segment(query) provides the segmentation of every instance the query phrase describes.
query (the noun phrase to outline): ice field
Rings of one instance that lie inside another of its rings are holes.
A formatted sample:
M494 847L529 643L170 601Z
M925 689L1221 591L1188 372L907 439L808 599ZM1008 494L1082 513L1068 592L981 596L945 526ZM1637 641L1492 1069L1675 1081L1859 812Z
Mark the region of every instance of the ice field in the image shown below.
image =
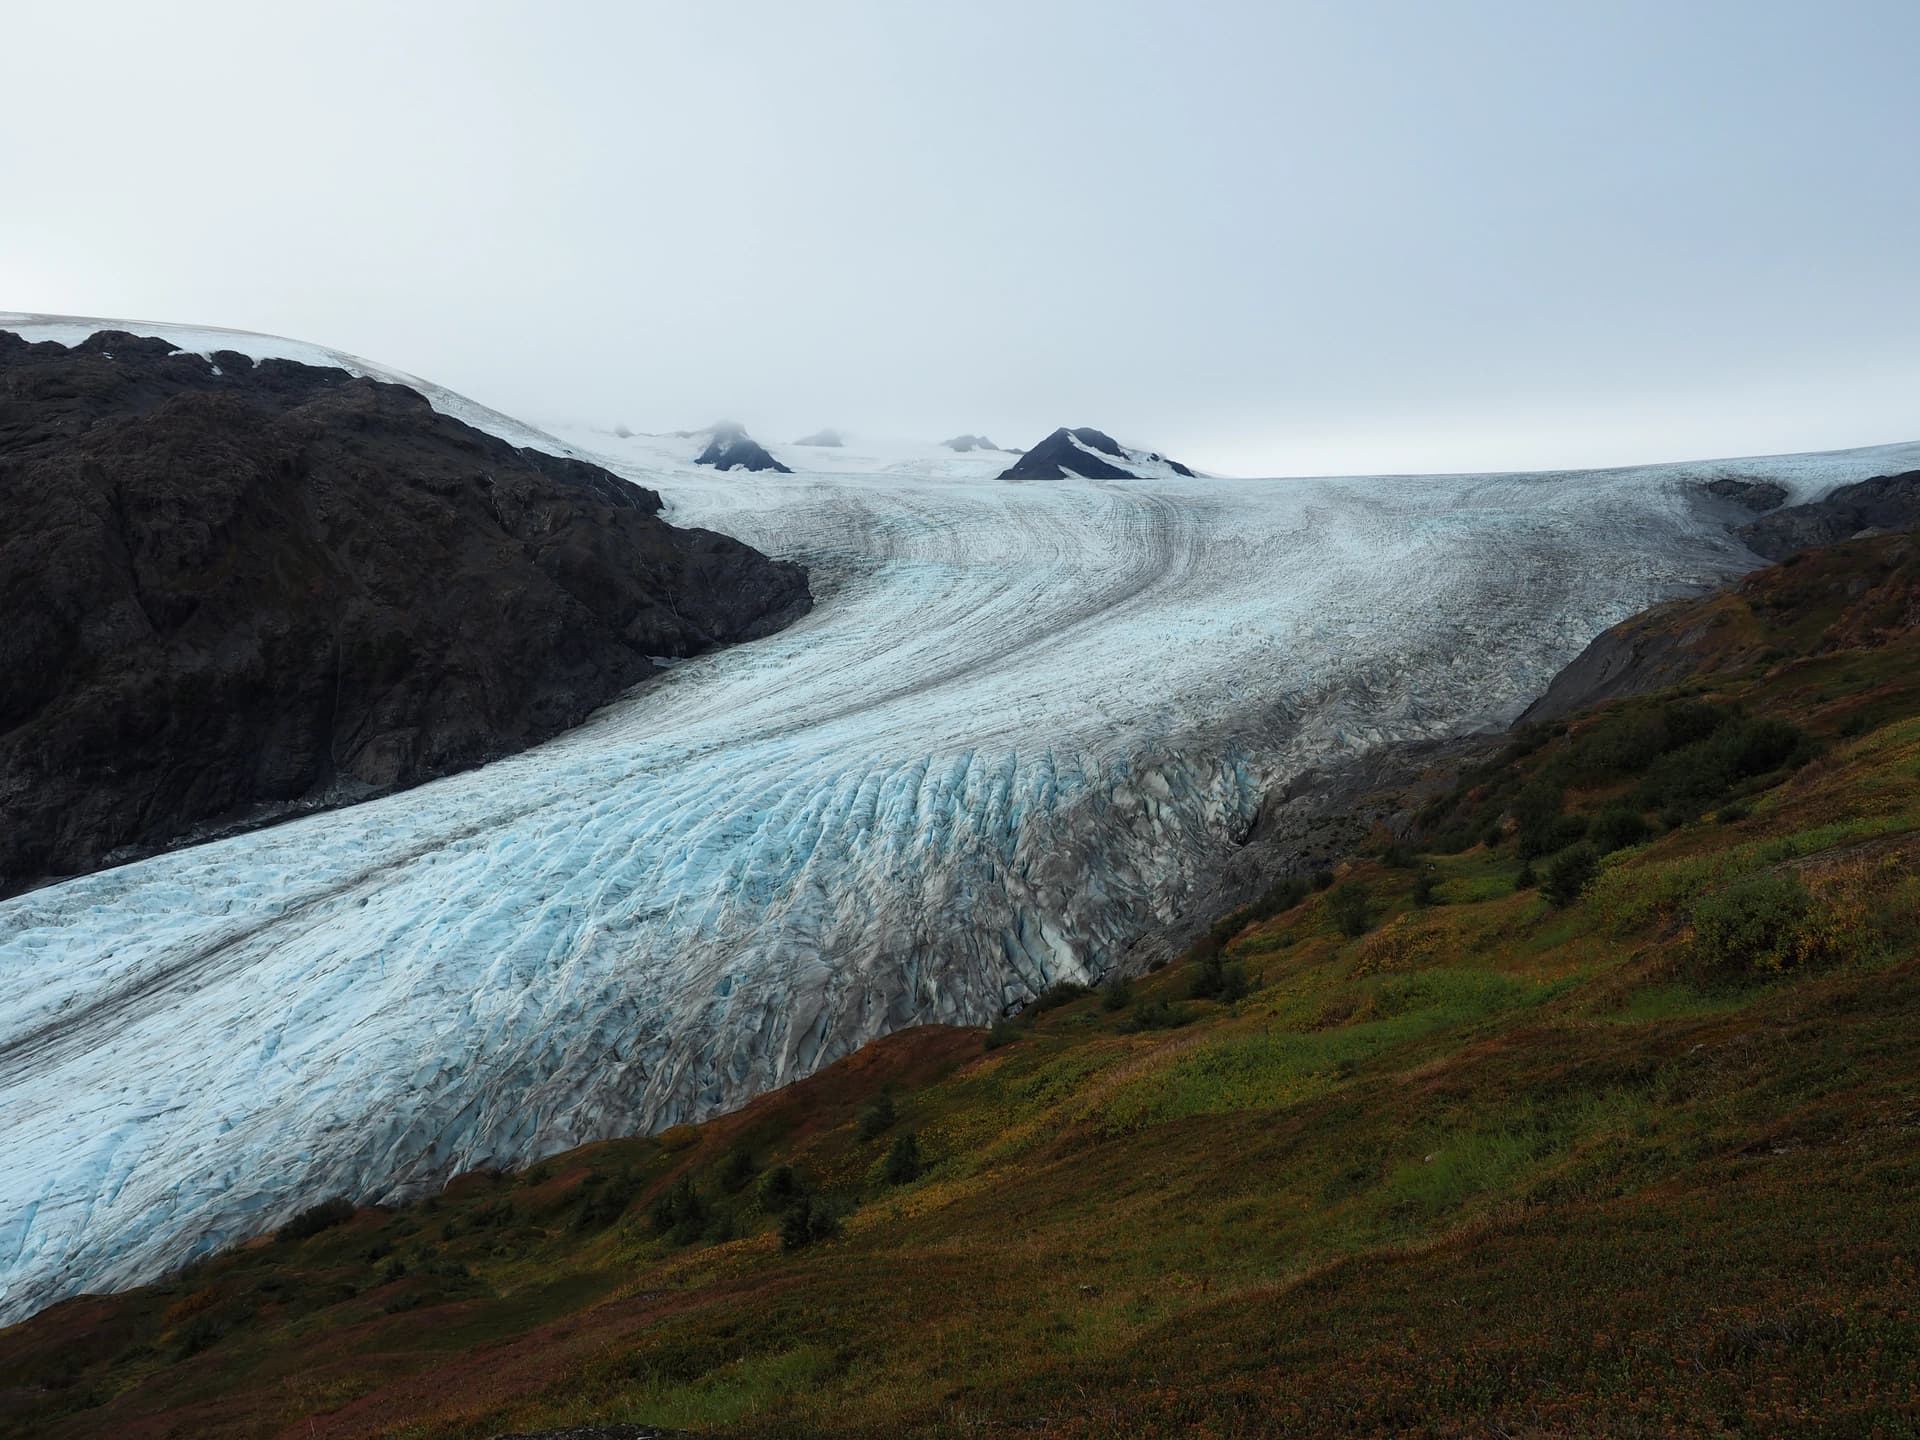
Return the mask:
M811 1072L883 1032L920 1021L986 1022L1058 977L1097 977L1246 829L1266 787L1307 763L1376 742L1504 722L1599 630L1639 608L1751 564L1697 484L1722 474L1785 479L1802 498L1841 482L1920 464L1920 447L1588 473L1313 480L996 481L1011 455L775 449L796 475L697 472L670 438L580 435L571 443L664 493L674 522L715 527L812 567L817 608L782 634L683 664L543 748L412 791L59 884L0 903L0 1318L13 1320L66 1293L134 1284L333 1194L378 1201L481 1164L517 1163L588 1140L702 1117ZM251 336L179 331L178 344L247 350Z

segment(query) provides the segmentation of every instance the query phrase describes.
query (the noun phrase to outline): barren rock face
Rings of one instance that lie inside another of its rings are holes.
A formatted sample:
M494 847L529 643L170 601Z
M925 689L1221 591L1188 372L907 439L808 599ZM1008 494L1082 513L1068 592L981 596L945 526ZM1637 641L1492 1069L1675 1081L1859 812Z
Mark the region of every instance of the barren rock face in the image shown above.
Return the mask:
M222 351L211 360L109 330L72 349L0 334L0 671L9 677L0 701L0 886L168 846L206 824L387 792L527 747L568 727L672 658L764 633L807 608L804 575L719 534L678 530L658 518L659 496L590 465L513 447L435 412L413 391L328 369Z
M17 1315L61 1294L140 1281L203 1249L259 1233L321 1197L409 1194L455 1172L706 1115L812 1071L876 1036L920 1021L986 1022L1059 977L1094 977L1183 911L1242 840L1273 787L1303 769L1389 741L1505 722L1597 631L1656 599L1706 585L1751 562L1701 492L1699 468L1597 474L1259 482L1179 479L1032 484L904 474L678 474L667 493L675 515L804 560L821 599L809 616L761 641L694 658L538 749L404 793L71 881L0 903L0 1151L0 1310ZM1884 457L1777 463L1776 478L1820 485L1889 468Z
M1909 529L1920 524L1920 470L1881 476L1838 488L1813 503L1780 509L1740 528L1739 534L1756 553L1778 561L1800 550L1852 537L1856 534Z

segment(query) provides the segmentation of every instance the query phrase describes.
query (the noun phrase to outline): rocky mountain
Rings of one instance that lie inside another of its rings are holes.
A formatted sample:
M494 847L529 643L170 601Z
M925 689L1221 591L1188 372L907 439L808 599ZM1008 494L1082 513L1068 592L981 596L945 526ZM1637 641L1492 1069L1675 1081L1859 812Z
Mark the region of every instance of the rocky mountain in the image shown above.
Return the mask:
M1135 450L1121 445L1103 432L1086 427L1071 429L1062 427L1053 432L1001 474L1001 479L1055 479L1075 477L1091 479L1158 478L1169 474L1192 478L1191 469L1158 453Z
M822 448L840 448L844 446L844 439L838 431L828 427L793 442L797 445Z
M705 447L696 458L695 463L710 466L723 471L738 469L790 473L790 468L775 458L746 432L744 427L734 422L719 422L707 433L710 437Z
M1920 470L1874 478L1837 488L1818 501L1775 511L1739 529L1737 533L1756 553L1775 561L1801 550L1845 539L1863 533L1894 531L1920 527Z
M966 453L978 450L997 450L1001 448L984 435L962 434L941 442L945 447L959 453Z
M658 495L592 465L512 445L441 414L407 387L286 360L178 353L168 341L105 330L71 348L0 333L0 666L9 678L0 696L0 888L156 850L216 828L376 795L470 767L553 736L672 659L772 632L810 607L806 573L719 534L667 525Z

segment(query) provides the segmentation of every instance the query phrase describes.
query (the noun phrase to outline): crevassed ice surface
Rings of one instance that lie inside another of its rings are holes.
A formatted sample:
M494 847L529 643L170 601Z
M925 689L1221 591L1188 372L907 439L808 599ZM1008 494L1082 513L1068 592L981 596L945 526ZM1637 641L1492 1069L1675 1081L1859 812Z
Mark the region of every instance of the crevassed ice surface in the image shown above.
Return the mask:
M133 1284L336 1192L371 1200L408 1194L451 1173L704 1116L811 1071L885 1031L925 1020L984 1022L1056 978L1097 976L1235 841L1268 785L1310 762L1376 743L1504 720L1605 624L1751 563L1698 504L1698 481L1722 473L1782 478L1801 494L1920 462L1920 447L1582 474L1287 481L995 482L1009 456L860 465L864 474L697 474L657 437L637 437L610 462L664 490L678 522L710 525L813 567L818 608L781 635L684 664L541 749L407 793L64 883L0 904L0 1313L14 1319L64 1294Z

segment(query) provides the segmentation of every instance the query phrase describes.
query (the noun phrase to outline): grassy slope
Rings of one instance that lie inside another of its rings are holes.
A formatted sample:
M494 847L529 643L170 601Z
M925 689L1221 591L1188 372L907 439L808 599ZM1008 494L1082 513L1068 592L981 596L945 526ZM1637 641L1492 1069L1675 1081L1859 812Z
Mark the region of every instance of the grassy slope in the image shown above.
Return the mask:
M360 1214L300 1242L264 1241L127 1296L74 1300L0 1335L0 1432L57 1435L477 1436L562 1421L636 1420L739 1435L1049 1434L1920 1434L1920 559L1907 539L1836 546L1653 622L1685 628L1703 669L1696 695L1791 719L1821 742L1817 759L1739 782L1698 819L1676 814L1645 844L1611 853L1583 898L1561 909L1514 883L1524 837L1499 823L1518 794L1550 785L1574 815L1636 806L1643 777L1579 760L1660 715L1667 696L1625 702L1494 756L1426 816L1435 854L1355 861L1343 880L1372 887L1369 932L1351 939L1334 923L1333 891L1223 934L1255 988L1232 1006L1188 998L1193 963L1146 977L1123 1010L1086 996L1023 1023L1013 1041L983 1052L979 1032L923 1029L889 1038L819 1076L705 1126L578 1151L517 1175L467 1177L429 1205ZM1824 942L1809 962L1776 976L1705 978L1689 958L1692 908L1745 874L1800 876ZM721 1167L744 1148L760 1170L788 1161L846 1213L840 1237L787 1253L754 1182L729 1195ZM676 1244L650 1223L651 1204L685 1174L740 1237ZM890 1185L883 1157L903 1130L916 1133L927 1173ZM885 1089L899 1114L890 1130L863 1140L857 1117ZM1156 999L1187 1023L1140 1029ZM1423 871L1441 904L1414 903Z

